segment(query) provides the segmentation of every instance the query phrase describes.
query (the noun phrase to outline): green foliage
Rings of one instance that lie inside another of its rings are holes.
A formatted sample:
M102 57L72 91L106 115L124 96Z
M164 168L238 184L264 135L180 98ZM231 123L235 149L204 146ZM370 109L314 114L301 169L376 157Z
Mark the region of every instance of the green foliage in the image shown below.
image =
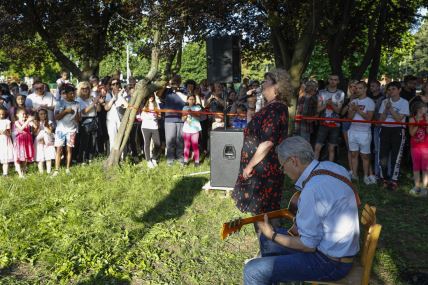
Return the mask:
M243 77L247 77L253 80L263 80L264 74L270 69L274 67L274 64L272 60L266 59L262 60L262 59L253 58L251 59L245 60L245 58L242 62L242 75Z
M428 20L425 20L421 26L419 30L415 35L415 44L414 49L413 60L411 66L412 72L420 76L428 77Z
M310 60L307 68L303 76L305 78L313 77L313 78L317 80L322 79L326 79L331 72L331 68L328 59L328 55L323 46L322 46L318 44L315 47Z
M41 77L46 82L55 82L61 70L60 66L49 51L47 49L45 44L37 37L34 41L27 41L24 47L12 47L0 49L0 74L6 77L10 77L18 79L22 79L26 76L28 77L37 76Z
M200 42L196 43L188 43L184 46L182 56L182 64L181 68L179 72L184 79L192 79L199 83L202 80L207 78L207 72L206 51L206 47L204 42Z
M379 76L384 74L388 75L392 78L402 78L403 76L412 72L411 68L413 60L412 56L412 52L415 48L415 36L410 33L411 32L407 32L402 35L401 40L401 44L397 47L393 49L387 48L383 48L380 69Z

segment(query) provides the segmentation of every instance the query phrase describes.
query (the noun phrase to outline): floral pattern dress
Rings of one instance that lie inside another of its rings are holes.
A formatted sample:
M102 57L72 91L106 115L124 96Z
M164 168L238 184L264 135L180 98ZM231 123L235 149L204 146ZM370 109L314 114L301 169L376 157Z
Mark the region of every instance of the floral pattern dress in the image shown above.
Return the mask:
M259 214L279 209L283 191L284 175L281 169L275 149L287 136L288 128L288 109L286 105L278 101L274 101L267 105L258 112L257 112L244 130L244 141L241 154L240 169L238 178L232 194L238 208L243 212L249 212L253 214ZM260 143L270 140L274 145L269 152L258 165L254 167L251 178L244 179L242 173L245 168L255 153Z

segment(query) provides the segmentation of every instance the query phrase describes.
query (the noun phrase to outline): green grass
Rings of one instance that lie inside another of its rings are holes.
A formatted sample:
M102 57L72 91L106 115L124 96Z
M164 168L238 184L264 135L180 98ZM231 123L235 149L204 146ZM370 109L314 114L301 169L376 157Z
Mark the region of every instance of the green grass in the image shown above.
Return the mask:
M99 161L87 166L72 167L72 177L61 173L57 178L36 175L34 168L24 181L14 176L0 179L0 284L241 284L243 261L257 253L257 242L251 226L244 227L242 232L223 241L219 237L221 223L241 215L230 198L224 198L224 192L205 192L200 189L209 180L209 175L186 177L185 174L210 169L207 161L198 170L193 167L181 168L177 165L169 169L163 161L157 169L149 170L144 163L140 165L125 164L108 180ZM362 200L378 206L378 220L383 226L379 248L375 262L373 277L374 284L410 284L418 273L428 269L428 247L426 240L428 231L426 207L428 200L410 197L406 192L410 186L408 181L399 192L394 193L372 187L360 188Z

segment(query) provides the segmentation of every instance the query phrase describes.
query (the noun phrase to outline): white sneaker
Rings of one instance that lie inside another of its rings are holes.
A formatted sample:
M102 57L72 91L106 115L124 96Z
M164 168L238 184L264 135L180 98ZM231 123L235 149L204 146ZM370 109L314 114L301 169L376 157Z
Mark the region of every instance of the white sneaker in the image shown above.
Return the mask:
M152 162L153 161L147 161L147 166L149 169L153 169L155 167Z
M371 180L372 184L377 184L377 177L374 175L370 175L368 178Z
M59 174L60 173L56 170L52 173L52 177L58 176Z
M416 187L413 187L409 192L410 195L417 197L419 197L421 193L421 189Z
M365 176L363 181L365 181L363 182L367 185L372 185L373 183L373 182L369 176Z
M70 169L66 169L66 172L65 170L66 175L71 175Z
M151 160L151 161L154 167L158 166L157 161L154 159Z

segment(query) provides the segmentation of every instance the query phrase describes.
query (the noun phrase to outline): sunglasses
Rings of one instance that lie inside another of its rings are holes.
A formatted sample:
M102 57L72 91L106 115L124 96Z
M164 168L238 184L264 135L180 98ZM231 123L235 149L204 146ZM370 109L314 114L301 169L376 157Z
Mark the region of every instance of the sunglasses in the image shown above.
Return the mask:
M83 87L85 88L81 88L81 90L90 90L90 88L88 87Z
M115 86L120 85L120 83L118 82L112 82L112 84L110 85Z

